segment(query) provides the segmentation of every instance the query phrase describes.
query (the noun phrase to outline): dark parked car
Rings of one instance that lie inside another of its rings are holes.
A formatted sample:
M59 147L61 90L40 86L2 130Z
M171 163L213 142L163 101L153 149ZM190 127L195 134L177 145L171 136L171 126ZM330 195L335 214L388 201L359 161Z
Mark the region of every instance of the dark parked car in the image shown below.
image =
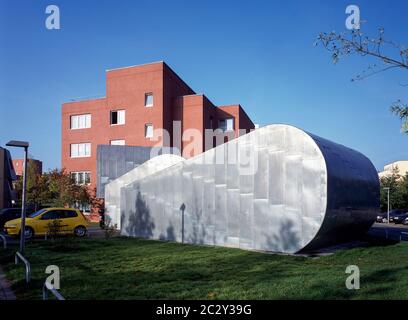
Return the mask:
M387 221L387 213L382 213L378 215L376 219L376 222L381 223L386 223Z
M390 222L393 222L394 217L396 217L405 213L408 212L408 209L394 209L389 212L390 217ZM376 219L376 222L382 223L386 223L388 218L387 212L385 212L379 214Z
M408 217L408 212L405 213L397 216L396 215L393 219L393 222L396 224L400 224L404 223L404 222Z
M5 208L0 210L0 231L2 231L5 223L8 221L22 217L21 216L21 208Z
M397 217L404 214L408 212L408 210L406 209L395 209L390 211L390 222L394 222L395 217Z

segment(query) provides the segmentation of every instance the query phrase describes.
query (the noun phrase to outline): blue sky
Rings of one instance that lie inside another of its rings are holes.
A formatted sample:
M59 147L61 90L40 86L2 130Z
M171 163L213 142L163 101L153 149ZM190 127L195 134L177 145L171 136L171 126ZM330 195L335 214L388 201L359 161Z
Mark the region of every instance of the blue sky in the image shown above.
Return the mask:
M205 93L216 105L240 103L256 124L288 123L360 151L369 157L378 169L388 162L408 158L408 136L399 132L400 121L389 113L389 105L397 99L408 99L408 88L400 84L408 84L408 72L398 70L378 75L359 82L350 82L351 78L366 68L370 61L360 57L348 57L333 66L329 52L312 45L320 31L345 31L345 9L350 3L360 6L362 20L366 21L363 31L372 34L382 25L388 37L408 46L407 1L191 1L166 0L128 1L82 1L0 0L0 146L12 139L30 140L30 152L34 157L43 160L45 169L60 167L61 103L73 98L105 95L105 69L164 60L197 92ZM47 30L45 26L45 7L51 4L59 5L61 15L61 30ZM20 157L21 151L13 151L13 156Z

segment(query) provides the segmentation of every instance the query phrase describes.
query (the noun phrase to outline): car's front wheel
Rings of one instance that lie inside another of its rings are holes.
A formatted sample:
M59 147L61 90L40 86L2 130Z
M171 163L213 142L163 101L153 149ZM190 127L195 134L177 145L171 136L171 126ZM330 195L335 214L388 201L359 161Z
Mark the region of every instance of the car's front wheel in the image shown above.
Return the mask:
M78 237L84 237L86 234L87 233L87 229L83 226L79 226L74 229L74 235Z

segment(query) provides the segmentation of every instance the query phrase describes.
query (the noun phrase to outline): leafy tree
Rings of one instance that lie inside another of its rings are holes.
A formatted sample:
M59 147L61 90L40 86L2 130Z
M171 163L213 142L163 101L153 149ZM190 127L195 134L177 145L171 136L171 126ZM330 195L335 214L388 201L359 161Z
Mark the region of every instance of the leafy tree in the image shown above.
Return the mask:
M60 221L56 219L54 219L47 224L47 233L50 237L53 240L57 239L61 234L62 230L62 225Z
M384 188L390 188L390 210L395 209L408 209L408 173L403 176L402 177L399 173L398 167L395 167L390 175L380 178L381 186L381 212L386 212L388 205L388 191Z
M401 200L400 198L398 186L398 181L400 178L399 171L398 167L394 167L391 174L381 178L380 180L381 184L381 212L386 212L388 207L388 192L386 188L390 188L389 195L390 193L390 210L394 208L399 208Z
M27 171L27 204L34 206L35 211L42 206L62 207L67 206L72 206L75 204L85 204L94 202L93 193L86 185L77 185L72 177L63 170L55 169L41 175L32 170L29 164ZM16 184L17 197L21 204L22 192L22 178L20 178Z
M40 174L39 171L38 164L34 161L32 159L28 159L27 164L27 204L30 204L36 211L44 200L44 199L48 198L47 194L46 177ZM15 185L15 187L17 194L17 201L21 206L22 192L23 180L23 176L20 176Z
M405 176L403 176L399 182L399 191L401 195L402 200L401 204L401 208L405 208L408 209L408 173L406 173Z
M360 29L354 29L350 31L339 33L334 32L326 33L320 33L314 45L322 44L324 48L331 52L333 63L337 63L342 56L357 55L365 57L371 57L377 61L377 63L371 64L360 74L354 77L351 81L361 80L379 73L395 68L403 69L408 71L408 48L401 45L396 42L387 39L384 35L384 28L379 28L377 36L372 37L363 34ZM402 122L401 131L408 134L408 104L399 99L390 106L390 111L399 117Z

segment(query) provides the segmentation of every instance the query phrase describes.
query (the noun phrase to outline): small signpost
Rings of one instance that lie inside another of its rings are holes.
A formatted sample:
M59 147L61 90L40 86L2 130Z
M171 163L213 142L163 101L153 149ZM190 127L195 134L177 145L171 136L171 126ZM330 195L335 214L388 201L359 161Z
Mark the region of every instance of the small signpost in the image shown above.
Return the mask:
M182 215L182 228L181 232L182 234L182 243L184 243L184 212L186 207L184 203L180 206L180 208Z

